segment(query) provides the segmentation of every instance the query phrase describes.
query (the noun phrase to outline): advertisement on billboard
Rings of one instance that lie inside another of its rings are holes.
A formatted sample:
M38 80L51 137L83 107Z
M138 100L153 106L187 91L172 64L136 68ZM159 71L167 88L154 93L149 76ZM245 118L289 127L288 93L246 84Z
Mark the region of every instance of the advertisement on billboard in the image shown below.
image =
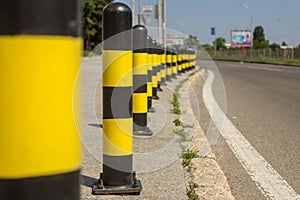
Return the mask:
M231 33L231 45L234 47L250 47L252 44L251 40L252 40L251 30L232 30Z

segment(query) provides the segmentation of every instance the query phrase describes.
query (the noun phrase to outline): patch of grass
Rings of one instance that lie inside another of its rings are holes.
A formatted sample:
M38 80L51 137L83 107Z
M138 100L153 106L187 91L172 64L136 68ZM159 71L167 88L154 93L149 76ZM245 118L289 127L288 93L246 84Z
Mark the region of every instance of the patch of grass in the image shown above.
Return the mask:
M198 200L200 199L199 195L196 194L195 189L195 188L199 186L195 183L191 184L190 184L188 188L186 188L186 192L189 199L190 200Z
M184 167L189 166L191 161L193 158L197 158L198 156L198 151L195 151L193 150L188 149L182 153L181 156L182 160L182 164Z
M275 64L286 65L296 66L300 66L300 60L287 60L271 59L253 58L229 58L217 57L213 57L213 60L230 61L241 61L255 63Z
M179 91L182 86L183 86L184 82L186 82L188 79L187 78L181 81L180 82L175 88L174 92L172 96L171 105L172 103L173 107L171 110L171 113L175 114L179 114L178 115L182 113L180 109L180 104L179 100L180 96Z
M171 103L173 106L172 111L171 109L171 113L176 114L181 114L179 99L178 94L173 93L173 95Z
M183 128L192 128L195 126L192 124L186 124L179 120L180 119L175 119L174 121L173 119L173 124L174 122L175 126L181 126Z
M172 109L171 112L171 113L179 115L181 114L181 110L178 108L176 107Z
M182 126L182 122L178 119L176 119L172 122L176 125L174 126Z

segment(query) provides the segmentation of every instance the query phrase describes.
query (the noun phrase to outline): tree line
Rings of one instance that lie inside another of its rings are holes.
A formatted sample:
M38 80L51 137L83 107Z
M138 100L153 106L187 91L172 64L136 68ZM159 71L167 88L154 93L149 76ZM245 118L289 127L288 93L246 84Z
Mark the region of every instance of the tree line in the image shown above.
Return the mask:
M82 0L83 14L82 13L83 27L84 48L84 49L89 51L93 49L99 44L101 43L102 39L102 12L104 7L111 2L113 1L111 0Z
M271 43L267 40L266 39L264 31L264 28L261 26L257 26L254 28L253 35L253 49L260 49L265 48L278 49L282 46L287 46L286 42L283 41L281 44L275 43L269 44ZM216 42L217 50L223 50L227 49L226 45L226 39L221 37L218 37L213 43L213 45L205 44L201 46L204 48L204 49L212 51L215 44ZM300 48L300 45L297 47ZM235 47L230 47L233 48Z

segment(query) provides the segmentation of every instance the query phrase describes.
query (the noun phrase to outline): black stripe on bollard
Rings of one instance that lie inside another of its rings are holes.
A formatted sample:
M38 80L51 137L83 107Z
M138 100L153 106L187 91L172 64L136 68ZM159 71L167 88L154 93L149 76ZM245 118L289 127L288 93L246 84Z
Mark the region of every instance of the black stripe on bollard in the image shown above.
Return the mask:
M78 118L79 110L80 87L74 88L81 61L82 47L80 20L80 2L76 0L58 1L22 0L18 1L0 1L0 64L1 68L0 91L1 98L0 109L0 200L38 200L43 199L47 200L80 199L80 178L81 158L80 137L75 123L81 124L76 117L74 121L74 115Z
M155 110L152 106L152 72L153 68L152 65L152 61L151 48L150 48L152 45L152 39L148 34L147 39L147 56L148 72L147 89L148 107L148 112L155 112Z
M132 13L130 8L126 5L122 3L110 3L103 9L103 173L100 174L100 179L93 185L92 194L139 194L142 189L140 181L136 179L135 174L132 170L133 166L132 141L133 138L132 133L133 120L132 119L132 101L131 103L133 81L132 78L132 34L131 27Z
M1 15L0 22L0 35L44 35L67 36L72 36L77 37L81 35L81 20L80 15L81 1L75 0L64 0L63 2L58 0L49 1L27 0L21 0L17 1L0 1L0 11ZM53 13L55 10L55 14Z
M147 75L148 71L147 44L147 30L144 26L140 25L135 25L133 28L133 93L133 134L136 135L150 136L154 133L147 127L147 113L148 109L147 104Z

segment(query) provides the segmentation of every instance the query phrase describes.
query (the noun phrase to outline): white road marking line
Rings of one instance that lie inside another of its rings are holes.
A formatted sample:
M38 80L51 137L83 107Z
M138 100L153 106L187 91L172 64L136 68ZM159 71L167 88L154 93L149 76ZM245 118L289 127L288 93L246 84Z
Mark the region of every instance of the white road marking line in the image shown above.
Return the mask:
M223 63L222 65L227 67L238 68L243 69L245 68L258 70L271 71L280 72L283 70L281 69L280 69L269 67L264 66L264 67L247 66L242 66L239 64L225 64Z
M258 152L247 140L235 126L231 122L220 108L213 96L212 89L212 84L214 79L214 75L212 71L208 71L209 75L207 79L203 88L203 97L204 103L213 121L227 143L233 152L252 179L260 190L266 197L270 199L281 200L295 200L300 199L300 195L295 192L294 190Z
M263 70L268 71L272 71L281 72L282 70L281 69L277 69L273 68L275 69L271 68L259 67L250 66L246 66L247 68L252 69Z

